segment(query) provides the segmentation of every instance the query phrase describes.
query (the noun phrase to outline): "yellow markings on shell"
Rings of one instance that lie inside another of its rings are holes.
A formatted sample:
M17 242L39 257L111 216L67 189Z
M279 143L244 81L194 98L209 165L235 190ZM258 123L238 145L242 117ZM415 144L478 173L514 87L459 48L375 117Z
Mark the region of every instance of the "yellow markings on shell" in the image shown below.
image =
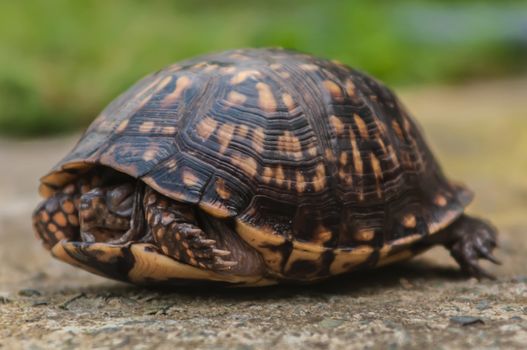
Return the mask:
M272 112L276 111L277 104L271 89L269 85L261 82L256 84L256 90L257 88L259 98L258 99L260 108L267 112Z
M342 97L342 93L341 89L338 84L333 81L329 80L325 80L323 83L323 84L325 88L330 94L334 99L339 99Z
M309 147L307 151L307 153L311 156L316 156L318 152L318 150L316 146L314 145L310 147Z
M341 135L344 131L345 125L341 120L340 118L335 115L331 115L329 118L329 120L331 124L337 135Z
M141 90L135 95L136 106L136 110L140 108L146 104L149 100L153 94L153 93L149 91L155 86L158 84L162 77L158 77L155 79Z
M274 175L274 178L277 184L280 186L284 183L285 179L285 175L282 166L278 165L276 168Z
M197 124L196 129L198 135L204 140L208 139L211 135L216 129L218 122L212 118L208 116L204 118Z
M232 158L232 164L238 167L244 172L248 175L252 177L256 176L258 168L258 164L257 164L256 160L250 157L246 157L238 155L233 155Z
M314 190L318 192L324 188L326 184L326 182L325 167L323 163L319 163L316 168L315 175L312 182Z
M445 196L439 194L434 197L434 204L438 206L443 207L447 205L448 203L448 202Z
M186 186L194 186L198 184L199 180L199 179L192 171L188 170L184 170L182 174L182 178L183 182Z
M377 193L378 197L381 198L382 196L381 179L382 181L383 175L381 165L379 160L372 151L370 154L370 162L375 176Z
M302 70L307 71L311 71L309 72L316 71L320 68L318 66L314 64L306 63L307 64L302 64L299 66Z
M143 155L142 158L144 161L150 161L154 159L155 159L156 153L157 153L157 149L153 148L149 148L151 149L146 150Z
M392 255L384 257L380 257L376 266L377 267L393 264L393 263L405 260L412 258L415 254L416 253L413 253L411 249L404 249Z
M236 67L232 66L226 66L228 67L223 67L219 70L221 70L221 73L226 74L231 74L235 72L236 71Z
M345 88L347 95L351 97L356 95L356 87L351 78L350 78L346 80L345 84Z
M367 126L363 119L357 114L354 114L354 118L355 124L357 127L359 131L360 136L364 139L366 139L369 137L368 130Z
M348 156L347 152L342 151L339 157L339 163L342 167L343 166L347 165L348 161Z
M207 63L206 67L202 70L205 72L210 72L216 70L219 66L216 64L211 64Z
M290 77L290 73L286 71L281 71L277 72L277 73L280 77L284 79L288 79Z
M411 124L407 116L406 116L402 118L403 120L403 125L405 130L409 135L411 132Z
M168 76L164 78L163 78L159 84L155 87L155 91L158 92L160 91L168 85L172 80L172 76Z
M314 236L313 243L318 244L322 244L328 241L332 238L332 231L322 225L319 225L316 229L314 233Z
M232 53L234 54L230 54L228 57L233 59L242 60L247 60L248 58L248 57L240 53Z
M340 169L338 173L339 177L346 185L351 186L353 183L353 175L347 172L343 169Z
M260 252L267 266L276 273L280 273L283 256L280 252L272 248L284 244L286 240L283 236L276 234L270 227L256 227L239 219L236 219L236 231L243 240L258 251Z
M273 176L273 170L269 167L265 167L263 172L262 179L265 182L263 183L268 183L272 180Z
M221 178L218 178L216 181L216 187L215 185L216 192L221 199L226 200L230 198L231 194L228 190L225 184L225 180Z
M291 95L287 93L283 93L282 96L282 101L289 111L292 111L296 106Z
M411 214L408 214L404 216L402 223L405 228L411 229L416 227L416 219L415 215Z
M306 183L305 178L301 171L297 171L296 174L296 189L298 193L302 193L305 191L306 187Z
M170 135L175 134L176 130L177 129L173 126L166 126L162 128L161 132L166 135Z
M260 72L256 70L245 70L241 71L236 74L231 78L230 83L234 85L239 84L243 82L247 79L261 76Z
M174 159L170 159L169 161L164 164L168 169L170 172L174 171L177 167L177 161Z
M304 272L301 277L305 279L306 278L312 277L317 273L321 266L322 266L320 262L321 252L318 250L305 249L302 247L306 243L293 242L293 248L290 254L284 269L286 275L290 273L291 269L297 261L311 261L316 268L316 269L308 272ZM315 244L311 244L311 246L315 246Z
M264 129L261 127L257 127L257 128L253 130L252 142L252 146L258 153L262 153L264 149L265 133Z
M353 157L353 161L355 172L359 175L363 175L363 164L361 155L360 150L358 147L353 131L350 131L351 142Z
M282 152L292 156L296 159L300 159L302 157L301 144L298 138L289 131L285 131L278 139L278 150Z
M235 126L229 123L225 123L220 126L217 133L218 141L220 145L220 153L224 153L228 147L234 135L234 132Z
M139 132L144 133L149 133L154 127L155 126L154 122L150 121L145 121L147 122L143 122L139 127Z
M191 67L194 68L195 70L195 68L199 69L205 67L207 64L207 62L201 62L197 63Z
M395 240L383 246L379 251L379 260L383 260L384 258L388 256L391 251L397 248L398 249L402 246L408 246L417 241L423 238L420 234L411 234L413 235L406 236Z
M385 144L383 139L382 138L378 133L375 138L375 139L380 146L382 150L384 155L387 155L387 148Z
M227 96L227 102L231 105L240 105L244 103L246 101L247 97L244 95L235 91L231 91Z
M404 135L401 128L399 124L396 120L392 120L392 128L394 131L397 137L403 142L404 142Z
M116 130L116 132L119 132L117 133L123 132L126 128L129 122L129 121L130 120L126 119L122 121L121 121L119 125Z
M232 216L232 214L229 210L229 209L219 202L211 203L203 201L202 200L199 204L200 209L201 209L205 212L216 218L228 218Z
M276 72L281 78L286 79L290 77L290 73L282 69L285 67L282 64L278 63L274 63L270 65L270 68Z
M325 151L325 156L328 161L333 162L335 161L335 157L332 150L330 148L326 148Z
M72 257L78 255L78 250L73 243L69 242L61 241L54 245L51 249L51 254L56 258L62 261L74 266L79 267L87 271L100 275L105 276L102 272L89 265L87 265L76 259ZM115 247L115 250L120 252L121 247ZM93 245L99 246L100 244L96 243ZM118 256L117 254L114 256Z
M245 139L248 133L249 129L249 128L247 125L243 124L239 125L238 125L236 129L236 135L243 139Z
M177 79L176 83L176 87L172 93L166 95L161 104L162 107L165 107L177 101L185 89L187 89L191 84L191 79L186 76L182 76Z
M353 234L353 238L359 241L370 241L373 239L375 235L375 231L373 229L367 228L357 229Z
M387 148L387 153L389 154L390 158L395 166L399 166L399 160L397 155L392 145L388 145Z
M374 248L368 245L361 245L353 248L349 250L337 249L333 252L335 257L329 269L331 274L334 275L343 273L351 271L354 267L359 265L367 260L374 251Z

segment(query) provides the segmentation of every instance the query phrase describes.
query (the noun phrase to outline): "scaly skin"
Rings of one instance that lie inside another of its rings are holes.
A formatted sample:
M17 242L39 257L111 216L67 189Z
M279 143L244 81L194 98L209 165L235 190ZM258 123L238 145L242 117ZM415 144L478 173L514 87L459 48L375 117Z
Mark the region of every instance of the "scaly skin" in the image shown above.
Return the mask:
M125 244L129 242L153 242L167 255L179 261L201 268L226 271L238 263L228 260L230 252L216 247L216 241L208 238L206 233L200 229L194 217L192 207L166 198L138 181L115 185L88 187L86 179L80 179L76 183L66 186L44 201L38 206L33 215L34 230L49 250L61 240L80 241L88 243L101 242L112 244Z
M493 249L497 246L497 230L489 223L483 220L464 215L448 228L448 232L450 232L450 240L445 245L464 272L469 275L479 279L486 278L494 279L493 275L489 273L480 266L478 262L479 259L485 259L500 265L500 261L495 258L492 254Z

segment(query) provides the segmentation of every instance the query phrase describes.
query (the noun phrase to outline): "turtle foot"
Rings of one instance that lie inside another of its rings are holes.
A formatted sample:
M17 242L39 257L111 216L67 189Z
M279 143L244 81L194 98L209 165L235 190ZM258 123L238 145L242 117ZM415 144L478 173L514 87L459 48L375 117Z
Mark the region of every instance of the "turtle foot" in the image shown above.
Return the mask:
M501 264L499 260L493 256L492 252L497 246L497 232L496 228L486 221L470 217L465 215L459 219L451 226L450 231L454 239L446 245L452 256L460 266L463 272L478 279L486 278L495 279L495 277L480 266L479 259L489 260L495 264Z

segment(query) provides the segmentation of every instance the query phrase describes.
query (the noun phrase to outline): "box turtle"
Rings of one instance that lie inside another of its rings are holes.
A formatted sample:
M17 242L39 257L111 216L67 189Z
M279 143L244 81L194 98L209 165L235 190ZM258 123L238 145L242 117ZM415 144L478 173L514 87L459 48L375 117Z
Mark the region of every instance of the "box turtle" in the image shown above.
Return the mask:
M477 264L480 257L495 262L496 231L490 223L463 213L473 194L468 189L446 178L424 140L418 126L391 90L371 77L341 63L283 49L242 49L204 56L177 63L144 78L111 103L89 127L71 152L41 179L40 193L45 199L33 213L34 230L54 257L102 276L139 284L182 284L208 282L239 286L258 286L290 281L312 282L359 269L368 269L407 259L438 243L444 245L465 272L477 278L491 276Z

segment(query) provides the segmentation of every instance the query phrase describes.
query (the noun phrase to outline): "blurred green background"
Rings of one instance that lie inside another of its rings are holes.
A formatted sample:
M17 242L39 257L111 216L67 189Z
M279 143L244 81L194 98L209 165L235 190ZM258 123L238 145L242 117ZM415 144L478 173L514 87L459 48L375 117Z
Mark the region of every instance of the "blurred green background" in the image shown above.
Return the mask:
M327 1L286 1L282 0L238 1L200 0L196 1L82 0L27 0L23 1L2 1L0 5L0 134L14 136L33 136L66 132L86 126L108 102L142 76L181 59L208 52L240 47L282 46L336 59L372 74L391 85L461 83L467 81L520 75L527 72L527 1Z

